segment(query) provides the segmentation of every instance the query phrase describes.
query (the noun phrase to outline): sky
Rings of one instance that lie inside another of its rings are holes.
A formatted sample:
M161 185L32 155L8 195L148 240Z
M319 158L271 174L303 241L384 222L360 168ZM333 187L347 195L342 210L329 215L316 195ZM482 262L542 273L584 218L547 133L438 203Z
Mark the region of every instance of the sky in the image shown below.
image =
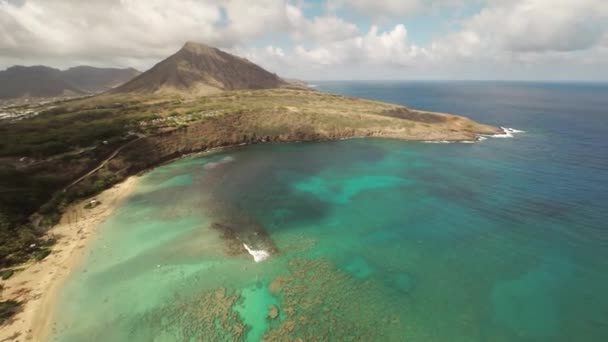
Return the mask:
M45 65L62 68L83 64L104 67L134 67L143 71L175 52L187 41L202 42L245 57L282 76L307 80L562 80L608 81L608 0L261 0L0 0L0 70L13 65Z

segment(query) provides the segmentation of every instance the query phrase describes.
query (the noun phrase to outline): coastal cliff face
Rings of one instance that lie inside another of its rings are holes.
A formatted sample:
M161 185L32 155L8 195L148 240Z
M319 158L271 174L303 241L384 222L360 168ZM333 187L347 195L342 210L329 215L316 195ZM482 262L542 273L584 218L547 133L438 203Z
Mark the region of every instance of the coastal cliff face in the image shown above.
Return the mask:
M417 141L475 141L479 134L495 134L500 132L498 128L480 124L463 117L446 114L424 112L387 104L308 91L280 90L282 91L266 91L266 95L281 92L280 100L287 100L286 106L275 106L263 108L247 108L219 115L212 115L202 120L140 139L121 151L109 165L121 165L111 170L115 172L125 170L129 173L141 171L180 156L216 148L249 144L331 140L369 137L386 138ZM248 98L258 95L255 91L247 94L237 94L244 97L236 101L247 103ZM309 101L304 107L300 104L305 101Z
M271 112L227 114L217 118L213 118L181 128L168 131L139 140L123 150L115 159L117 163L122 163L137 171L147 169L165 161L189 154L216 148L250 144L332 140L369 137L386 138L419 141L474 141L478 134L493 134L497 132L492 127L478 126L466 119L454 117L437 129L425 126L418 128L405 125L392 118L379 118L375 126L361 127L355 119L352 123L338 127L313 121L302 117L294 118L295 121L305 121L309 124L297 125L292 121L272 122L276 117Z

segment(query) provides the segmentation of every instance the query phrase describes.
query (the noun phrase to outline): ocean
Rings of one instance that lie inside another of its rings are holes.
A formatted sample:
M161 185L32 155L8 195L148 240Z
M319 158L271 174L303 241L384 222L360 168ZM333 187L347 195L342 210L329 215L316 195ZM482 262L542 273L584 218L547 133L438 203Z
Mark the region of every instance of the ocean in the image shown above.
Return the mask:
M315 82L318 90L406 105L418 109L465 115L480 122L520 130L509 138L490 138L474 144L438 144L377 139L356 139L330 142L257 145L198 155L156 168L143 176L136 191L99 227L96 239L87 248L83 263L64 285L53 315L53 341L258 341L262 340L345 341L608 341L608 84L578 83L461 82L359 82ZM243 243L256 257L243 252Z

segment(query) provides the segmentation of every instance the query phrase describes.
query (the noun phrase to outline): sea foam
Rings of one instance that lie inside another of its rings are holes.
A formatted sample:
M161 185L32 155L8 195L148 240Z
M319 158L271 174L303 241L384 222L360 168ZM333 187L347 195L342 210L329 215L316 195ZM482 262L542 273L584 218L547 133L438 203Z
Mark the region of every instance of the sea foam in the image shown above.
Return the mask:
M499 138L512 138L513 136L513 134L519 133L523 133L524 131L506 127L500 127L503 131L505 133L492 135L492 137Z
M269 258L270 254L266 251L262 250L255 250L249 247L247 244L243 243L243 245L248 252L253 258L256 263L263 261Z
M512 128L504 127L500 127L500 128L503 132L504 133L500 133L491 135L479 135L478 137L478 141L481 141L486 140L487 137L496 138L513 138L514 134L521 133L525 133L525 131Z

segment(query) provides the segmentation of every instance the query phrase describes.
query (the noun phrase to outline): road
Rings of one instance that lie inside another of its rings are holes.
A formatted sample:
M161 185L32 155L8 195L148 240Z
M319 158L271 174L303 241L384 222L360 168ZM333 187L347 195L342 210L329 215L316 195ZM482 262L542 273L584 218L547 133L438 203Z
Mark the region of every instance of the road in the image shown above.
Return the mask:
M138 138L134 139L119 147L115 150L97 166L65 187L61 192L65 192L73 186L77 184L91 175L97 171L102 168L111 160L123 149L132 144L146 137L145 135L138 135Z

